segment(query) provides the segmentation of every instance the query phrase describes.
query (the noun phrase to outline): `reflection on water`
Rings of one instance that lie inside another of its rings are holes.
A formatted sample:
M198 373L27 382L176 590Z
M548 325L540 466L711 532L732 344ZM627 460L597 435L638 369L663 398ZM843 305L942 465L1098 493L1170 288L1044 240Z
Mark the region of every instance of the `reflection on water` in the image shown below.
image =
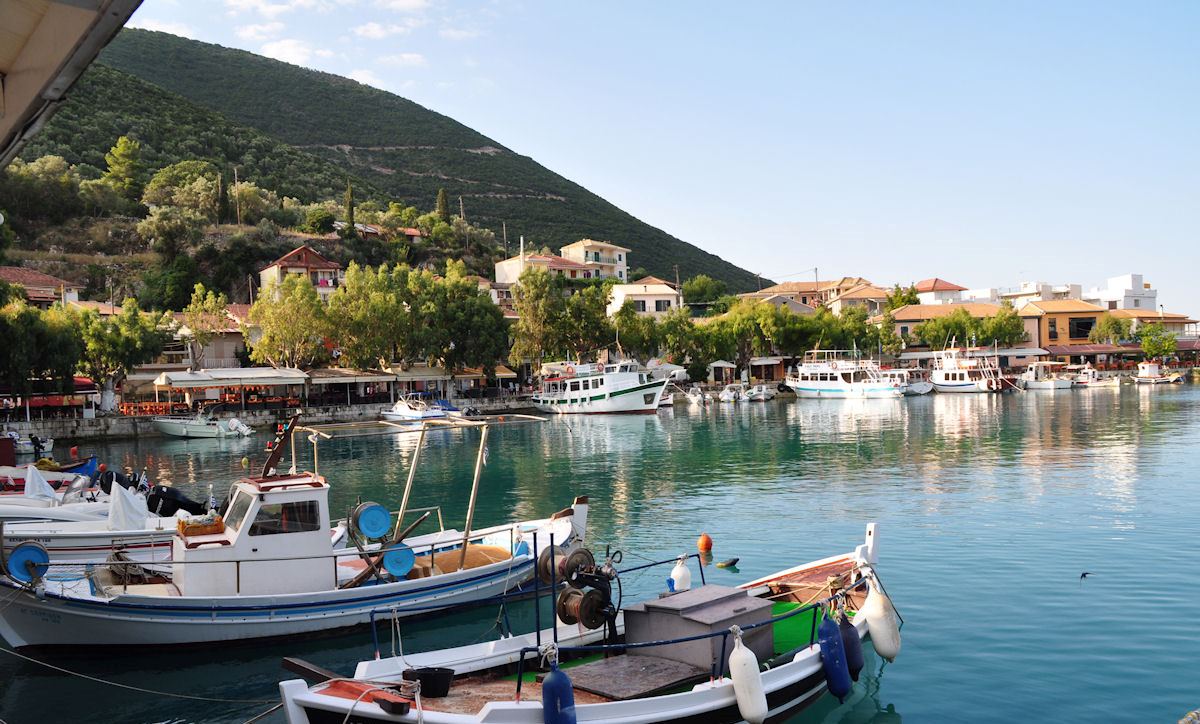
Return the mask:
M1200 445L1200 387L1184 386L992 395L931 395L900 400L806 400L674 409L647 416L559 417L539 425L511 425L492 429L477 520L479 524L551 514L582 493L592 496L589 537L595 548L610 544L625 551L627 564L691 552L701 531L714 537L714 561L740 558L736 568L705 567L709 582L734 585L785 567L853 548L869 520L880 521L881 572L905 619L903 654L884 668L874 657L845 705L825 697L796 720L802 722L926 721L1008 722L1014 719L1124 721L1177 719L1195 706L1200 669L1189 650L1200 615L1200 555L1193 539L1200 510L1193 451ZM139 685L230 698L273 698L282 655L297 655L344 673L371 653L369 633L357 632L334 637L197 652L54 654L56 663ZM260 706L154 702L0 658L0 718L14 721L120 721L245 721ZM110 466L131 465L202 498L211 482L221 492L241 473L243 455L258 469L266 434L245 440L144 441L109 444L96 450ZM416 434L334 440L320 448L320 468L332 483L331 508L339 516L361 499L396 505L416 448ZM448 526L462 525L479 432L430 432L417 473L413 507L441 505ZM493 634L495 610L485 610L404 625L408 650L467 643ZM657 595L664 574L654 571L628 575L624 581L626 597ZM532 627L530 606L509 613ZM311 466L311 448L305 443L300 466ZM1143 612L1168 611L1149 626ZM1080 585L1080 571L1096 573Z

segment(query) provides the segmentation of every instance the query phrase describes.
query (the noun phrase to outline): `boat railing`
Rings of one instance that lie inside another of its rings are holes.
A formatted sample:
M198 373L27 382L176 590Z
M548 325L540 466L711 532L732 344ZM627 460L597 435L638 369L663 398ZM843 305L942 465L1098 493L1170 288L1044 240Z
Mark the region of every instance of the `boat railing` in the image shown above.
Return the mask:
M650 648L722 637L721 654L713 662L710 673L713 680L724 676L726 653L731 632L727 629L683 637L643 642L568 646L557 646L558 652L579 653L584 654L593 653L618 654L633 649ZM743 633L774 624L802 614L830 607L835 601L843 601L850 592L865 586L870 578L863 576L832 595L771 617L763 621L739 626ZM520 700L526 658L531 654L539 654L541 645L521 648L517 663L516 700ZM817 615L812 615L809 640L806 649L817 643Z

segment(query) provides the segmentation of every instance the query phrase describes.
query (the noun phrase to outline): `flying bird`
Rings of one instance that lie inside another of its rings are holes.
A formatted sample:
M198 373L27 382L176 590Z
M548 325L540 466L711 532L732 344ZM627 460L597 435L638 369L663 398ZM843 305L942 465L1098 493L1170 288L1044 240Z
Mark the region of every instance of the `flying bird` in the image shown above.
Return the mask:
M1087 577L1093 573L1089 572L1082 572L1079 578L1080 585L1082 585L1083 580Z

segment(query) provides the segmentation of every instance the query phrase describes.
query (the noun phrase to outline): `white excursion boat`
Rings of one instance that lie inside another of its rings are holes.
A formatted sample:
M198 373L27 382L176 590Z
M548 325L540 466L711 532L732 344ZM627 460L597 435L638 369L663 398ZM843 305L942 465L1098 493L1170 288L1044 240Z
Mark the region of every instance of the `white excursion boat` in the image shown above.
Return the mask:
M431 419L438 419L448 417L449 413L446 409L431 405L424 400L413 396L406 396L397 400L390 409L381 412L381 416L386 420L400 422L419 422Z
M1138 384L1160 384L1179 383L1183 382L1183 376L1180 372L1166 371L1160 363L1152 361L1138 362L1137 371L1131 378Z
M786 379L786 384L795 391L798 397L813 398L896 398L903 396L903 390L895 380L885 377L874 361L858 359L852 352L845 350L813 350L806 352L803 360Z
M772 399L777 395L777 391L772 385L762 384L756 384L747 388L744 393L746 401L754 402L755 401L768 401Z
M283 708L289 724L320 724L332 722L435 724L542 724L549 722L648 724L701 721L718 723L785 721L820 700L827 691L840 698L847 697L865 664L864 640L870 639L877 654L891 662L901 651L899 618L874 569L877 552L874 524L867 527L867 540L854 551L791 568L734 588L710 584L690 588L691 573L680 559L671 573L677 592L615 610L610 584L622 575L611 564L573 567L567 560L569 586L559 595L555 627L477 644L361 661L352 677L343 677L298 660L286 660L285 666L316 681L313 685L299 679L280 682ZM604 657L558 669L557 663L599 651ZM536 672L539 661L550 661L549 674L526 678L521 672Z
M244 437L253 434L254 430L236 418L225 421L214 418L210 413L203 411L193 416L165 416L152 418L152 424L159 432L169 436L185 438L217 438Z
M928 372L920 368L894 368L879 370L882 376L900 386L902 393L907 396L917 396L927 394L933 391L933 385L928 378Z
M1060 369L1065 363L1054 361L1036 361L1029 364L1026 370L1019 375L1017 383L1024 390L1054 390L1071 389L1074 381L1069 377L1059 374Z
M448 425L483 427L464 532L446 530L414 537L407 535L430 515L429 511L401 530L416 468L411 468L397 519L378 503L360 504L351 519L355 548L337 548L330 535L329 484L317 471L243 478L236 483L225 514L179 522L171 540L171 561L150 571L122 560L87 566L52 561L46 549L32 542L5 550L6 571L0 582L9 605L0 610L0 635L14 647L59 645L74 646L183 644L296 635L368 623L377 609L394 611L397 616L423 614L478 602L504 593L530 579L538 553L551 545L570 546L582 541L587 517L587 498L577 498L573 506L547 519L512 523L476 530L472 526L488 426L483 423L461 422ZM295 427L297 431L328 437L318 429Z
M1120 387L1120 376L1101 377L1098 370L1089 363L1084 365L1073 365L1066 368L1072 382L1073 386L1087 388L1110 387Z
M929 376L935 390L940 393L965 393L998 392L1003 390L1005 383L1000 374L998 363L994 357L980 356L968 356L972 349L953 347L934 352L934 365Z
M746 385L742 383L733 383L725 386L718 395L718 401L726 403L734 403L742 401L746 399Z
M656 379L635 360L626 360L611 364L558 362L544 365L541 387L531 398L533 404L539 411L563 414L643 413L655 412L670 380L666 377Z

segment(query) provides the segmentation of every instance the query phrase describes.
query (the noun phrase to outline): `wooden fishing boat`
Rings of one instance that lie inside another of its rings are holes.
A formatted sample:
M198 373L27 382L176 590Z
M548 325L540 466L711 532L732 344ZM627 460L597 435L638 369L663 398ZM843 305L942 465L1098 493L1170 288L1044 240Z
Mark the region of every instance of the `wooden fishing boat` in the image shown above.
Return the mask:
M1068 376L1060 373L1059 369L1065 364L1057 361L1036 361L1029 364L1024 372L1019 375L1017 379L1018 386L1026 390L1056 390L1071 389L1074 381Z
M1183 375L1178 372L1165 369L1159 362L1153 361L1138 362L1136 373L1132 377L1135 384L1151 384L1149 385L1180 383L1184 381Z
M873 568L877 554L874 523L867 528L866 542L853 551L782 571L734 588L706 584L692 590L677 561L671 580L683 579L682 591L615 610L605 583L620 578L611 561L591 566L563 562L569 584L558 597L555 627L493 641L423 653L372 659L359 663L353 676L344 677L292 659L284 665L317 683L296 679L280 683L284 711L290 724L323 724L327 722L423 722L427 724L540 724L553 721L624 723L782 721L816 702L829 689L844 697L858 672L848 661L855 646L862 666L862 641L870 637L880 655L892 660L899 652L899 625ZM547 658L564 662L544 677L522 675ZM837 625L827 614L837 608L850 616ZM573 706L573 719L556 718L565 706ZM830 623L839 636L836 642L823 636ZM837 645L843 645L841 670L834 661Z

